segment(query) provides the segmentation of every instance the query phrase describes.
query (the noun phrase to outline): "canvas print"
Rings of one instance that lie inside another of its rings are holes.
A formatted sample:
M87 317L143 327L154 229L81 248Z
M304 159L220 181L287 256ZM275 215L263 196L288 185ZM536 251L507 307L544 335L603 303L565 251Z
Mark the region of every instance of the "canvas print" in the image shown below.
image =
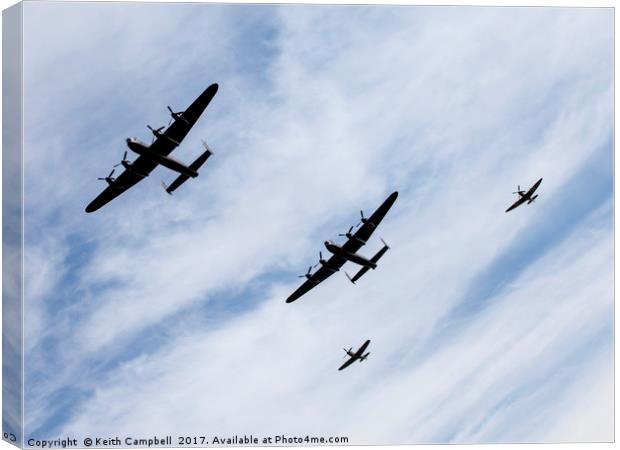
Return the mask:
M3 14L3 281L3 440L26 448L296 446L455 443L610 442L614 440L613 56L614 12L612 8L70 2L27 2L13 6Z

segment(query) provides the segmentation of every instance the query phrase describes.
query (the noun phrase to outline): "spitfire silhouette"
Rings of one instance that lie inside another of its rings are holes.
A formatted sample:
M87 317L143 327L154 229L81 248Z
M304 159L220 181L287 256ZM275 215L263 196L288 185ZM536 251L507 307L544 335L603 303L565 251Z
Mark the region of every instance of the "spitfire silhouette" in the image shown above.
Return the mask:
M343 349L350 358L338 369L340 371L346 368L356 361L362 362L366 360L370 353L369 352L364 354L365 351L370 344L370 340L366 340L362 345L356 352L352 352L352 347L348 349Z
M505 212L508 212L518 207L524 203L530 204L534 202L538 195L533 195L540 185L543 179L544 178L540 178L527 192L521 190L519 185L516 192L512 192L519 195L519 199L508 208Z

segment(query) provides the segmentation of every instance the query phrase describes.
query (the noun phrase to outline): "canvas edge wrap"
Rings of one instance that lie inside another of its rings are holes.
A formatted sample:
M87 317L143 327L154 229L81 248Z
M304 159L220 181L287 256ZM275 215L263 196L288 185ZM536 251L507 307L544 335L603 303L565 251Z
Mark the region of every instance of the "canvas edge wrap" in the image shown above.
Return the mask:
M2 293L3 332L2 337L2 367L3 381L2 430L3 440L19 447L23 447L23 289L23 82L23 32L23 17L22 2L3 11L2 18L3 81L2 86L3 135L2 142L2 234L2 256L3 260L2 273L3 278Z

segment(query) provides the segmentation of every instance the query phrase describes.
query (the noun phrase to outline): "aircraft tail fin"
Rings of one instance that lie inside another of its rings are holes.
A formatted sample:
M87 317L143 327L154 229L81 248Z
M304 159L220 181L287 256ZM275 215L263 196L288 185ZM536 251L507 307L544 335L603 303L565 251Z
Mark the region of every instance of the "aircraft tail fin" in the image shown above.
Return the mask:
M202 142L203 146L207 152L209 152L211 156L212 155L215 153L208 145L205 140L200 141Z
M161 185L166 192L170 195L172 195L172 193L173 192L169 191L169 187L167 186L163 180L159 183L161 183Z
M528 205L529 204L533 203L538 196L538 195L539 194L535 195L528 201Z
M376 262L377 262L382 255L388 250L391 248L389 246L382 237L380 237L380 239L384 246L376 255L371 258L371 261Z
M376 263L377 263L382 256L390 249L389 245L382 239L384 238L380 238L383 244L383 246L370 260L371 262Z
M370 354L370 352L367 353L360 357L360 362L361 362L367 359L367 358Z

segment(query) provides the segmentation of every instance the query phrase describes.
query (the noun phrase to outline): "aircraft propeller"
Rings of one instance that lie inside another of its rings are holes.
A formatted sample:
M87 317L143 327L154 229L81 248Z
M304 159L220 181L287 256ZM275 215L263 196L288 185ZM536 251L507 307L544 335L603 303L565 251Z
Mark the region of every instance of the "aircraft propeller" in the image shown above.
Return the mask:
M305 274L301 275L298 275L298 278L303 278L305 277L309 279L312 277L311 272L311 271L313 267L314 266L310 266Z
M116 179L112 178L112 176L115 171L115 169L112 169L112 170L107 177L104 178L100 177L96 179L101 180L108 182L109 183L115 182L113 181Z
M165 127L165 126L160 127L156 129L154 129L149 125L147 125L147 127L154 135L158 136Z
M351 226L347 232L343 234L338 234L338 236L344 236L348 238L351 238L352 234L352 229L353 231L354 226Z
M152 143L154 142L155 138L158 138L163 135L162 130L166 127L164 126L160 127L156 129L152 128L151 126L147 124L147 128L152 131L153 136Z
M323 259L321 250L319 253L319 262L313 266L313 268L317 267L320 263L320 265L324 265L327 264L327 261Z
M170 106L167 106L168 111L170 112L171 118L168 124L168 126L175 120L181 119L182 120L187 124L188 124L188 121L182 117L182 115L184 112L185 111L178 112L174 112L171 108Z
M127 163L131 162L126 159L127 157L128 152L126 151L125 150L122 161L119 163L113 166L113 167L117 167L125 162L126 163Z
M374 224L364 217L363 210L360 210L360 214L361 218L360 222L358 223L356 227L362 224L367 224L371 226L371 228L374 228Z
M515 193L514 191L513 194L521 194L525 192L520 189L520 185L518 185L518 189Z
M168 111L170 112L171 118L168 123L168 126L170 126L174 119L175 120L176 118L178 113L176 113L172 110L170 106L167 106Z

